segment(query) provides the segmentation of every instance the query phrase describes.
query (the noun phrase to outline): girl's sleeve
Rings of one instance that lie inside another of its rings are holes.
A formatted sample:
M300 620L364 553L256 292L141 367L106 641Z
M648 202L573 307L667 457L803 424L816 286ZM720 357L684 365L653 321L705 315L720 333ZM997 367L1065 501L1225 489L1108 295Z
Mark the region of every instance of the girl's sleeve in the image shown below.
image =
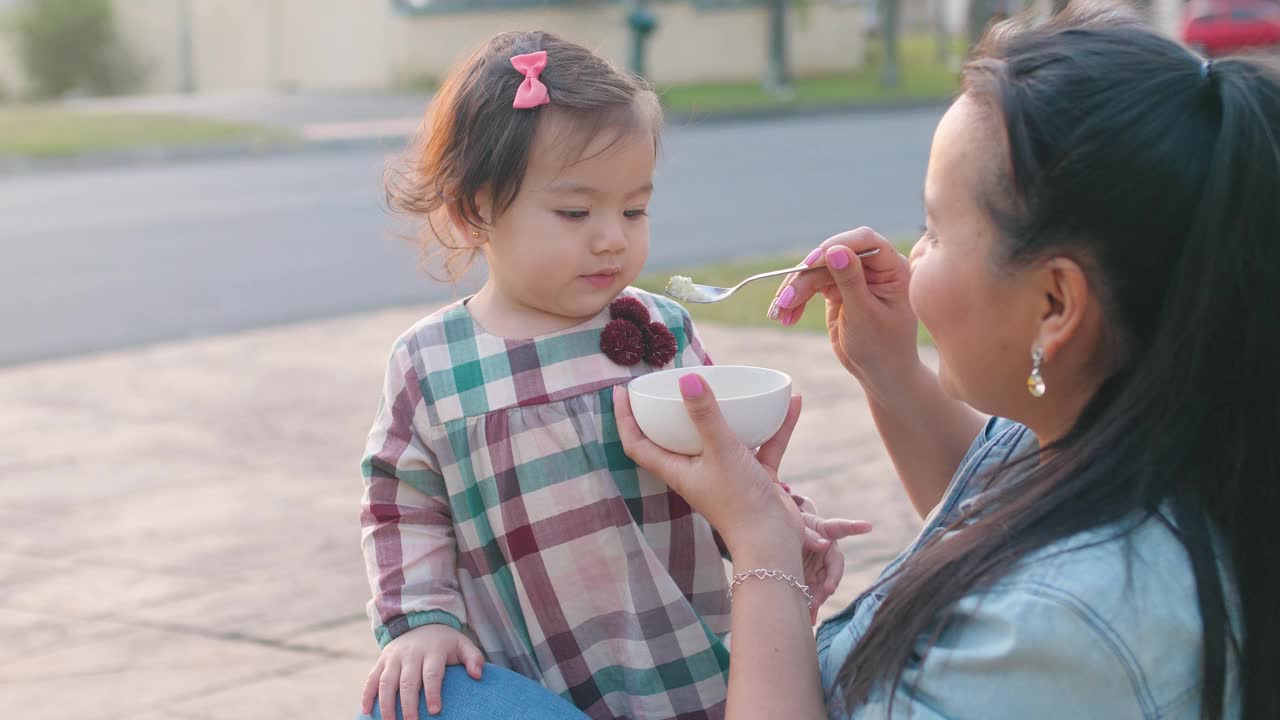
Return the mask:
M382 401L368 439L362 465L364 488L361 516L362 546L372 597L367 610L380 647L415 627L443 623L461 631L467 619L456 576L456 549L453 521L445 483L436 457L420 435L416 421L425 415L423 396L410 351L402 341L397 343L389 359Z

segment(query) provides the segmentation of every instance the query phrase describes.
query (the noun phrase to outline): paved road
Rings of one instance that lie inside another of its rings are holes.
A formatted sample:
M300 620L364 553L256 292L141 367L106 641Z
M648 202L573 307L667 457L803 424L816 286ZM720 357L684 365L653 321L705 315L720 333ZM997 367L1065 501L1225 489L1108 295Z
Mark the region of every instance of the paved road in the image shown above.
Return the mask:
M200 336L447 297L455 290L426 279L417 271L415 250L394 237L395 224L380 206L383 151L367 148L149 167L0 177L0 365L184 337ZM940 112L924 110L671 128L665 139L653 214L652 269L665 270L683 264L802 248L851 225L870 224L891 235L909 235L920 223L920 191L930 134Z

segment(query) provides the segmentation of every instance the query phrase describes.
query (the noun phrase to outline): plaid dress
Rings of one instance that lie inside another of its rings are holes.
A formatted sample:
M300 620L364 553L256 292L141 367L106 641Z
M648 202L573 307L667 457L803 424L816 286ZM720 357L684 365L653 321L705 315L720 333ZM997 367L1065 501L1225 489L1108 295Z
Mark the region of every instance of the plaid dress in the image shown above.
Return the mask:
M491 662L524 674L565 697L594 718L722 718L726 693L729 619L723 550L710 525L658 479L637 468L622 451L612 406L611 388L656 369L644 364L624 368L608 359L598 347L609 310L582 325L534 339L508 340L486 333L460 301L420 321L395 343L389 362L384 398L367 443L361 537L373 596L368 611L380 645L420 625L442 623L471 634ZM676 368L710 364L683 308L667 299L629 288L677 338Z

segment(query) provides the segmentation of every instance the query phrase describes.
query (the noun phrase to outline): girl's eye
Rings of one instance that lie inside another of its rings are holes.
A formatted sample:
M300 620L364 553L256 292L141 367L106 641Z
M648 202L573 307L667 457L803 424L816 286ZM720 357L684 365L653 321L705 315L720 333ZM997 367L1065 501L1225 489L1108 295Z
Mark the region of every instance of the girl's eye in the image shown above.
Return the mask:
M624 216L632 219L640 217L647 216L647 209L637 209L631 210L624 211Z
M588 211L584 210L557 210L556 213L562 217L571 220L578 220L586 218L588 215Z

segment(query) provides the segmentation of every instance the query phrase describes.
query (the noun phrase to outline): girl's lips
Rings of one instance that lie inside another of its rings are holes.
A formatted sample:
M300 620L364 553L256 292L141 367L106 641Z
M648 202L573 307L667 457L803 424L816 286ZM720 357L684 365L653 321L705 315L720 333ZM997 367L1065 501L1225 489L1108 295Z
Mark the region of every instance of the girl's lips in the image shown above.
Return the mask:
M593 286L601 289L611 287L618 277L619 272L610 272L608 273L600 273L580 276L586 281Z

